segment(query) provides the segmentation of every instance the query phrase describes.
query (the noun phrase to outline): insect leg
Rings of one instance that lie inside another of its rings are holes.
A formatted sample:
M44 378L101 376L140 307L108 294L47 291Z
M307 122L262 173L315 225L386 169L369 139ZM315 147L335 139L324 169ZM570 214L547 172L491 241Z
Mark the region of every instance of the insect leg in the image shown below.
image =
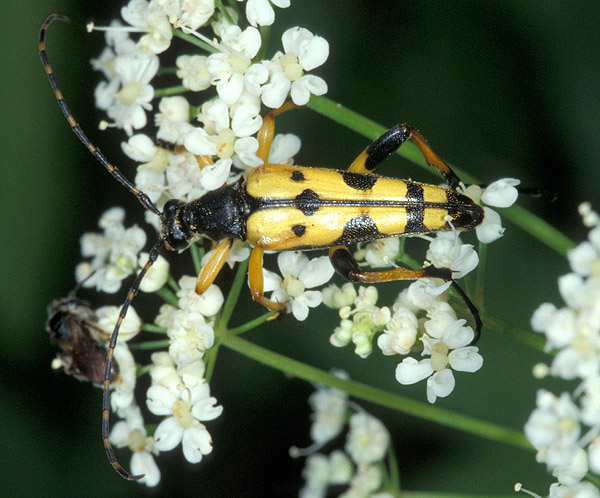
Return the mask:
M357 173L369 173L391 154L397 150L406 140L411 139L417 146L429 165L438 169L452 189L456 189L460 183L460 179L442 159L434 152L420 132L406 124L398 124L393 127L377 138L355 159L349 168L349 171Z
M265 297L263 291L264 287L263 266L263 256L264 250L255 246L250 255L248 271L249 284L251 292L252 298L259 303L270 310L283 312L287 304L273 301Z
M274 137L275 125L275 116L294 108L299 107L291 101L288 101L279 108L271 111L263 118L263 122L257 134L257 138L259 145L256 155L263 160L263 164L267 164L271 145Z
M231 249L232 243L232 239L223 239L215 248L214 252L203 267L198 276L195 292L200 295L205 292L214 281L216 277L221 270Z
M334 246L329 249L329 255L332 265L337 273L348 280L353 282L368 283L375 283L402 280L416 280L422 278L440 278L446 281L450 281L452 286L456 291L464 302L473 316L475 323L475 335L472 344L478 340L481 331L482 323L477 309L464 292L452 278L452 270L445 268L439 268L432 266L427 266L418 270L412 270L400 267L385 271L377 272L364 272L354 257L345 246Z

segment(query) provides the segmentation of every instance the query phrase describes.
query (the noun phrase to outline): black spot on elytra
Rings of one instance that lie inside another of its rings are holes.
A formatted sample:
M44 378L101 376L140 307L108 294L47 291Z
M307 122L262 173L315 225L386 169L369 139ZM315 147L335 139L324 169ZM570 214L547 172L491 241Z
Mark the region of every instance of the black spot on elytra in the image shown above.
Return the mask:
M344 227L342 235L333 245L345 245L361 241L377 239L383 236L378 230L376 223L368 216L363 214L349 220Z
M294 225L293 227L292 225L292 230L297 237L300 237L304 235L306 230L306 226L304 225Z
M318 201L319 197L315 192L309 189L305 189L301 194L299 194L296 198L295 206L300 210L301 210L304 215L309 216L313 215L317 211L319 207Z
M376 182L378 177L373 175L362 174L350 172L343 172L342 175L344 181L348 186L357 190L368 190L372 188Z
M304 174L300 171L296 170L292 172L291 178L292 180L297 182L304 181Z
M407 192L406 197L408 204L406 209L407 215L407 221L405 229L405 233L420 233L426 231L426 230L423 224L424 218L424 195L423 186L419 184L411 182L407 182Z

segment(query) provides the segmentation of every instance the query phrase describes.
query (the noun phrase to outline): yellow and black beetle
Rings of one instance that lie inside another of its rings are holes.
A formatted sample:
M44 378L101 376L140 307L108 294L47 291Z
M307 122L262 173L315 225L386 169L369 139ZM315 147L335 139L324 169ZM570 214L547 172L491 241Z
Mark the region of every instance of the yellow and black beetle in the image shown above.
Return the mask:
M477 310L453 279L451 269L428 266L418 270L399 268L377 272L364 272L347 248L350 244L388 237L440 231L470 229L481 223L484 216L482 208L468 197L456 191L461 181L445 162L433 151L419 132L405 124L395 126L373 141L345 171L274 164L268 164L267 160L274 135L274 116L293 107L292 102L268 113L257 135L259 146L257 155L264 163L250 172L246 178L212 191L190 202L172 199L165 204L162 212L113 165L89 140L72 115L59 88L45 50L45 33L52 20L69 20L60 14L51 14L43 23L39 36L40 56L59 104L75 134L109 173L138 198L144 208L159 216L161 224L160 237L150 251L148 259L129 290L109 343L103 386L103 440L110 463L125 479L138 479L143 476L133 476L117 462L109 440L110 377L114 351L120 326L145 274L157 258L163 246L170 250L182 250L200 236L219 241L212 255L199 274L196 290L200 294L209 287L223 266L234 239L245 240L253 246L249 262L249 283L253 299L272 311L284 311L286 304L265 298L263 291L263 254L265 250L284 251L328 248L331 262L337 272L349 281L369 283L437 277L451 282L472 312L476 322L476 338L482 325ZM439 170L449 184L448 188L369 174L373 169L409 139L416 144L428 163ZM208 156L196 156L200 166L213 162Z

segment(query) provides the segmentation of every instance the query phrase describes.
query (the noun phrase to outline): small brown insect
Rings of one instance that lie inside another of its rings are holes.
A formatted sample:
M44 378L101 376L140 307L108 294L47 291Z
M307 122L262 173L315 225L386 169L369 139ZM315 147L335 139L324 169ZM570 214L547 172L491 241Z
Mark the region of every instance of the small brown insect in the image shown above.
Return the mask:
M48 308L48 317L46 328L52 341L60 348L56 358L67 374L83 381L88 381L99 387L103 384L107 354L106 344L111 335L97 324L97 318L89 304L71 295L71 296L52 302ZM113 362L111 366L111 384L118 384L121 380L117 363Z

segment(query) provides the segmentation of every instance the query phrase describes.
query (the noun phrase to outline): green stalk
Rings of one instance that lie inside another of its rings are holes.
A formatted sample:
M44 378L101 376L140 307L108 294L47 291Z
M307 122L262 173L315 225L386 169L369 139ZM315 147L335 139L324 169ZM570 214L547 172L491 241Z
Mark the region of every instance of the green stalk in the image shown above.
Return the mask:
M167 303L172 305L173 306L177 307L178 305L178 299L174 293L165 287L162 288L156 291L156 295L157 294Z
M481 311L481 318L485 327L494 330L542 352L546 352L544 348L545 344L545 340L541 335L536 335L530 331L513 325L503 321L484 311Z
M549 247L564 256L567 250L575 246L574 242L534 214L519 206L513 206L502 210L502 214L513 223ZM381 135L387 128L325 97L319 97L313 96L308 103L307 107L352 130L372 140ZM418 148L410 141L398 149L397 154L420 166L430 169ZM452 166L454 170L464 182L477 184L481 183L477 178L464 172L460 169Z
M159 89L154 89L154 98L159 98L172 95L176 95L182 93L188 92L190 90L181 84L176 86Z
M356 398L371 402L423 419L428 420L472 434L487 439L494 440L532 451L533 448L521 432L450 411L384 391L362 383L341 379L324 371L305 364L266 349L231 334L224 334L221 338L221 344L250 358L263 364L307 381L321 384L341 390Z
M217 54L218 50L202 40L190 34L183 33L181 30L173 27L172 30L174 36L179 38L208 52Z

